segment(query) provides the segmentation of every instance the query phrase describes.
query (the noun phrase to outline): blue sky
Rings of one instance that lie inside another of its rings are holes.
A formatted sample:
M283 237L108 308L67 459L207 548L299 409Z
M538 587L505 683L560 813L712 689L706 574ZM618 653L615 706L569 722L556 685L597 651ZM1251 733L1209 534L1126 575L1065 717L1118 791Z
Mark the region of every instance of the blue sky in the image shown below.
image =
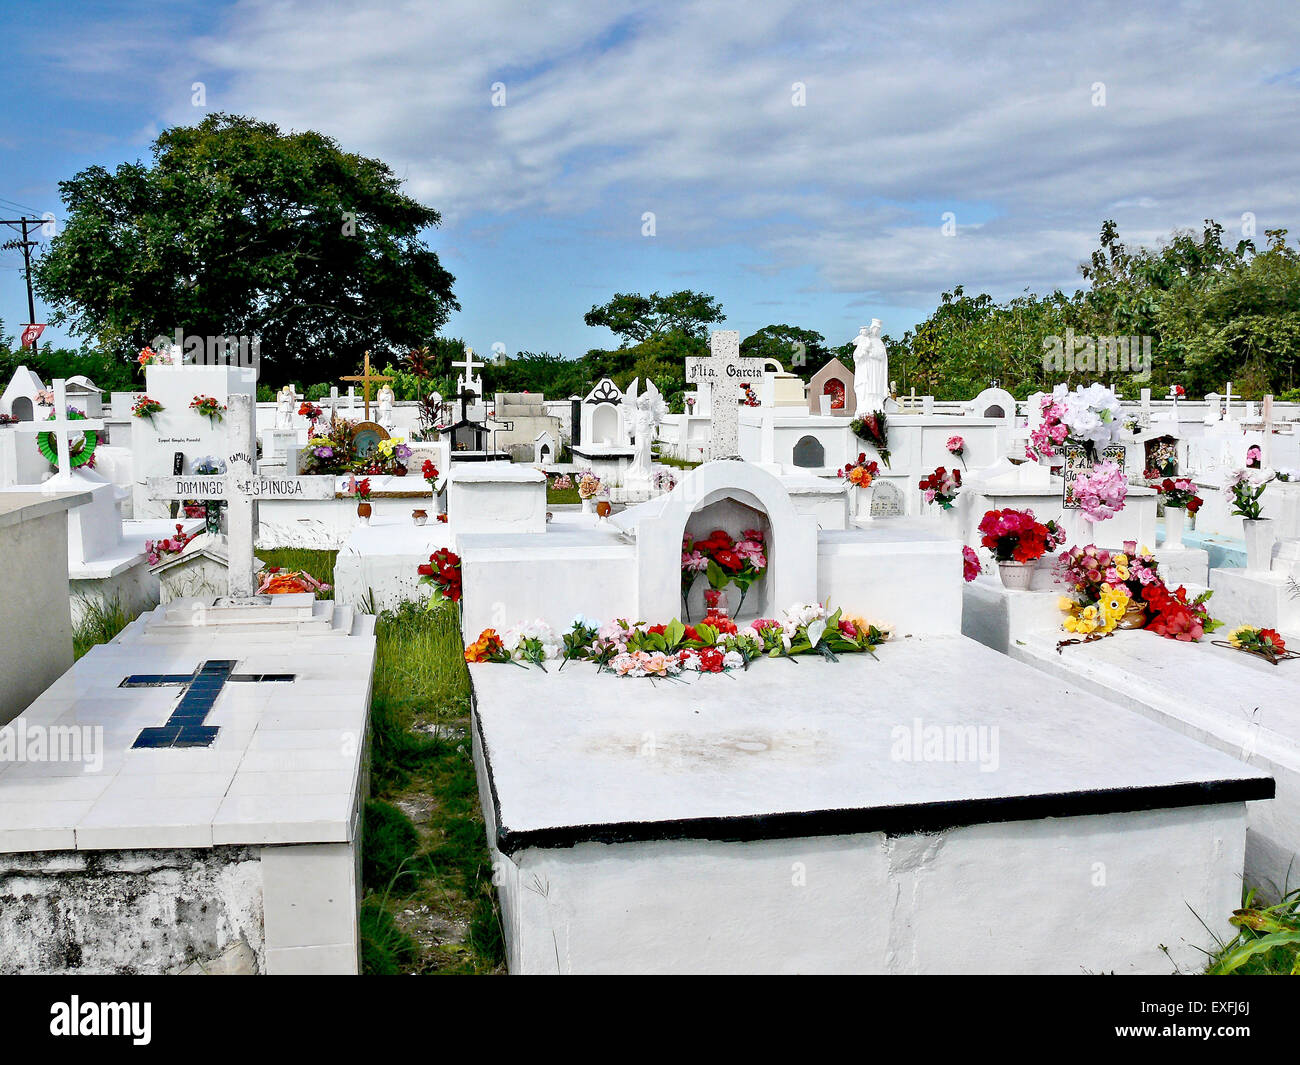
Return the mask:
M345 148L386 159L412 193L445 215L428 240L454 274L462 308L446 329L475 346L576 354L614 339L581 323L584 311L617 291L700 289L715 295L742 336L772 321L805 326L841 343L873 316L899 336L956 284L1002 297L1078 284L1077 264L1093 249L1102 218L1116 218L1124 240L1143 244L1215 216L1230 232L1299 226L1300 4L1268 1L1240 7L1215 3L950 5L769 2L511 4L469 0L422 4L242 0L238 3L4 3L0 24L13 48L0 70L0 211L61 212L56 182L86 166L144 159L157 131L218 109L332 134ZM0 251L0 317L12 333L27 315L18 253ZM193 83L204 83L205 107L193 106ZM642 236L644 213L654 213L655 236ZM505 106L493 106L496 84L505 86Z

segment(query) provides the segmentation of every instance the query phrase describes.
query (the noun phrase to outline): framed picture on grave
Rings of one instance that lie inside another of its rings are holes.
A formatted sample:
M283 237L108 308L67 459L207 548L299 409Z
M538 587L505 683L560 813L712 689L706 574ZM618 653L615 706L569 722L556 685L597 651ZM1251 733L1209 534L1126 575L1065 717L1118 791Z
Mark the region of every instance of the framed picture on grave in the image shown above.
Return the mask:
M1145 441L1144 471L1155 471L1160 477L1169 477L1176 476L1178 471L1178 442L1170 437L1164 436Z
M1074 482L1078 475L1092 469L1094 465L1083 445L1068 443L1063 448L1064 460L1062 502L1065 509L1082 509L1074 496ZM1100 462L1115 462L1122 471L1125 467L1126 455L1126 445L1111 444L1101 450Z
M389 439L389 432L376 422L363 421L356 424L352 431L352 441L356 456L363 459L368 458L373 454L380 442Z

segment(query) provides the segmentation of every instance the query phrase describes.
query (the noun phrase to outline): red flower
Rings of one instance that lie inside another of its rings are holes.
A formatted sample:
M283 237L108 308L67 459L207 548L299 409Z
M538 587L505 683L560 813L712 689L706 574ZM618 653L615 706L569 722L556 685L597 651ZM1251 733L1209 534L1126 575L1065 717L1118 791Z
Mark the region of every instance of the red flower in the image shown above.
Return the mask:
M743 568L744 564L743 560L730 549L719 550L714 556L714 559L721 568L729 572L738 572Z
M701 672L719 673L723 671L724 665L724 654L716 648L709 647L699 650L700 666Z

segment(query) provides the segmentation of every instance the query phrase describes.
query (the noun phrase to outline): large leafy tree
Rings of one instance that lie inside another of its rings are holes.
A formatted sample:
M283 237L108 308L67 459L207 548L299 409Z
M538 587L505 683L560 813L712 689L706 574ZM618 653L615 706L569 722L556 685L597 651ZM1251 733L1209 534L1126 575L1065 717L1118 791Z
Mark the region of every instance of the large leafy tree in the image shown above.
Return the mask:
M816 373L832 356L826 347L823 335L816 331L786 324L770 324L758 330L742 340L740 347L742 355L774 359L793 372L806 376Z
M421 239L421 232L441 222L439 213L402 193L399 180L384 162L344 151L331 139L317 132L282 133L274 124L216 113L196 126L168 128L154 143L152 164L122 164L113 172L94 165L59 185L67 210L66 224L34 271L39 292L57 310L52 319L126 359L158 335L260 337L263 382L322 380L352 371L367 348L382 363L426 342L458 307L452 293L453 278Z
M708 325L723 321L725 317L721 305L711 296L690 290L681 290L665 295L654 292L649 295L618 293L605 304L594 306L583 317L588 326L608 328L623 339L623 346L647 341L675 332L697 339L704 339Z

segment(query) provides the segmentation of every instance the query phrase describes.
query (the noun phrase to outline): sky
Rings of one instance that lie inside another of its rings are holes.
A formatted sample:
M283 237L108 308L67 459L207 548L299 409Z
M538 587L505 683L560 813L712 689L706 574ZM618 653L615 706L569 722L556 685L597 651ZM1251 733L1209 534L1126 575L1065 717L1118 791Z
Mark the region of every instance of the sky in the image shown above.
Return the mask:
M57 183L88 166L147 160L159 131L219 110L331 135L346 149L386 160L412 195L444 216L426 238L452 273L461 308L444 329L480 351L548 351L572 356L617 343L611 333L584 325L583 313L616 292L697 289L714 295L742 337L769 323L797 324L842 344L873 316L895 337L922 320L954 285L997 297L1075 287L1104 219L1115 218L1125 243L1154 245L1171 232L1217 218L1232 238L1284 227L1300 237L1300 5L1291 0L1250 3L852 3L763 0L676 3L461 0L335 3L286 0L119 2L1 0L0 29L11 46L0 79L0 217L62 212ZM0 250L0 319L13 334L28 319L19 252Z

